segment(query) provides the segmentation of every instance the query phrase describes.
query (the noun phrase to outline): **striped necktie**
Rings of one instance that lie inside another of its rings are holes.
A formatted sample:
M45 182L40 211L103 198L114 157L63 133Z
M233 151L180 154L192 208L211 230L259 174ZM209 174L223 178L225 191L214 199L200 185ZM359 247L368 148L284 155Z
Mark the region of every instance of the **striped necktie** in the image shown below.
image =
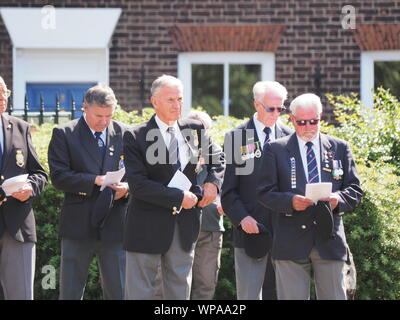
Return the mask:
M168 133L171 135L170 142L168 150L169 154L169 164L172 164L177 170L181 170L181 165L179 159L179 151L178 142L175 133L175 128L173 127L168 127Z
M105 144L101 137L102 132L96 132L94 133L97 144L99 148L100 153L103 159L105 154L106 148Z
M317 183L319 182L319 178L318 167L316 157L312 147L313 146L313 142L307 142L306 144L307 148L306 157L307 161L308 175L308 183Z

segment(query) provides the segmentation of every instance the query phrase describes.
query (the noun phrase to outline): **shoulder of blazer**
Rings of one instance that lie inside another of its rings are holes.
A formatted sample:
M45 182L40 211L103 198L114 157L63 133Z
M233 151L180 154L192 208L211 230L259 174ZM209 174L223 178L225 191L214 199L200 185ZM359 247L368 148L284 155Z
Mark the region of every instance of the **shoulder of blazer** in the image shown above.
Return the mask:
M16 126L21 129L26 129L31 127L31 125L27 122L23 120L16 117L5 114L0 115L4 118L5 122L9 122L10 123L14 126Z

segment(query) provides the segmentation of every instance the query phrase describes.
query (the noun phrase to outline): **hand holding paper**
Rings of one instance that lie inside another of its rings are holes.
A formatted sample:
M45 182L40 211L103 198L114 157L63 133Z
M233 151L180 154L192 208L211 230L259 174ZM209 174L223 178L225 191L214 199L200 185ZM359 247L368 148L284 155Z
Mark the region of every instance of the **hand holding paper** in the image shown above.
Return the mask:
M18 191L23 188L23 187L26 183L27 182L28 174L23 174L25 175L21 175L15 176L4 181L2 185L1 186L6 195L6 196L10 196L14 193Z
M182 202L182 207L179 209L178 214L182 208L186 209L190 209L196 205L197 201L197 197L191 192L188 190L191 188L192 184L191 182L182 171L179 170L178 169L169 183L167 187L176 188L184 191L184 198Z
M122 179L125 174L125 168L121 168L121 169L117 171L113 171L107 172L103 183L100 189L100 191L104 191L102 190L108 185L114 184L118 184Z
M318 201L323 199L324 198L329 198L331 194L332 190L332 183L330 182L320 182L322 183L317 183L307 184L306 187L305 197L312 200L316 205Z

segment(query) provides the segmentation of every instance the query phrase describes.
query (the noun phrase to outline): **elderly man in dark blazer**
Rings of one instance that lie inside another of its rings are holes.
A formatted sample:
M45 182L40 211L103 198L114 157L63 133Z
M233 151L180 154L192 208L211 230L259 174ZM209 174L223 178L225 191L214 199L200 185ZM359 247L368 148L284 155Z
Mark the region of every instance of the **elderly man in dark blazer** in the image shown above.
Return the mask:
M263 155L259 179L258 194L259 203L274 217L272 253L272 257L275 268L278 299L309 299L310 271L313 267L317 299L346 299L346 290L343 270L349 253L343 225L342 214L355 208L363 194L357 177L355 165L348 143L337 138L320 133L320 123L322 112L322 105L319 97L313 94L303 94L293 100L290 106L291 113L290 117L296 130L295 134L276 141L268 145ZM320 199L316 204L305 196L306 185L320 182L332 182L332 191L330 195Z
M60 299L74 300L83 298L89 266L95 253L98 259L104 299L123 299L125 279L125 254L122 244L123 224L127 207L128 185L124 182L112 185L100 191L108 171L115 171L124 167L123 143L122 139L127 127L121 123L111 120L117 101L111 88L104 85L98 85L89 89L85 96L84 107L84 116L54 129L48 152L48 156L51 178L54 186L64 192L65 196L60 218L61 254Z
M18 190L9 195L0 187L0 278L5 300L33 300L33 287L35 267L35 247L36 237L35 220L32 208L32 197L39 195L47 183L47 175L40 164L31 139L29 123L5 114L7 107L8 98L11 93L0 76L0 162L1 184L7 179L19 175L28 174L27 182Z
M241 300L256 299L270 299L274 298L275 287L274 282L274 274L271 262L268 258L268 236L263 229L267 223L268 216L256 210L257 199L256 194L256 185L259 172L260 160L265 144L292 133L291 129L282 124L279 120L280 113L285 109L283 105L287 95L285 87L274 81L260 81L253 86L254 104L256 112L250 120L227 134L225 138L224 150L226 154L227 164L222 188L221 203L224 211L234 225L235 268L236 280L237 298ZM264 290L262 287L265 279Z
M124 245L127 251L126 299L154 299L156 287L155 280L159 264L161 263L164 299L190 299L191 271L194 255L194 247L199 233L201 208L206 206L215 200L222 181L224 167L222 150L210 141L202 123L196 120L180 120L183 103L183 86L180 80L164 74L153 82L151 90L151 101L157 113L149 121L124 135L124 151L126 158L127 179L131 190L132 201L129 206L124 235ZM182 172L190 182L191 186L184 188L168 187L172 177ZM202 186L196 185L197 170L204 161L207 167L208 174Z

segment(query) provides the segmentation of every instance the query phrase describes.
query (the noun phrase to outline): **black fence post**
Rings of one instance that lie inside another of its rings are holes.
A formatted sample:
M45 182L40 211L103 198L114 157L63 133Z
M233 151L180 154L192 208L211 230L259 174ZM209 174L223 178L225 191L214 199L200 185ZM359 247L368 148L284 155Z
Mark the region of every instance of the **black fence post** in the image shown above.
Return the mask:
M25 93L24 104L24 114L23 119L26 121L28 121L28 113L29 109L27 96Z
M76 108L74 96L72 94L71 110L71 119L72 121L75 117L75 114Z
M40 96L40 108L39 121L39 125L42 125L44 122L44 101L41 93Z
M60 104L58 94L56 94L56 102L55 117L55 124L59 124L59 118Z

